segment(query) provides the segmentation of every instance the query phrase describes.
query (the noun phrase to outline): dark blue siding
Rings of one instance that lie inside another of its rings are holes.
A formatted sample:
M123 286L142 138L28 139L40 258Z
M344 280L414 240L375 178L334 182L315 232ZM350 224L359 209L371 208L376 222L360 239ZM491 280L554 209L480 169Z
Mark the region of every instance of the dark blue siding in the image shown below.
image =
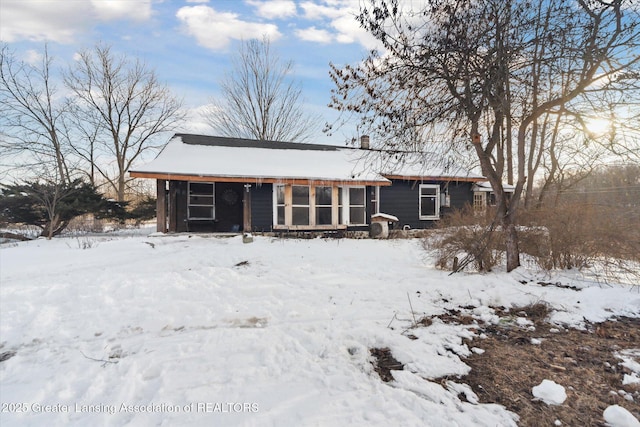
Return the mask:
M257 185L253 184L251 188L251 209L252 229L256 232L267 232L272 231L273 211L273 188L272 184L267 184Z
M396 227L403 227L407 225L414 229L430 228L434 226L436 221L432 220L419 220L419 184L439 184L441 194L448 193L450 197L451 207L440 207L440 217L449 214L452 210L463 208L465 204L472 203L472 193L471 191L472 183L466 182L454 182L424 181L420 182L414 181L396 180L392 180L392 185L388 187L381 187L380 192L380 212L390 214L398 217L399 221Z

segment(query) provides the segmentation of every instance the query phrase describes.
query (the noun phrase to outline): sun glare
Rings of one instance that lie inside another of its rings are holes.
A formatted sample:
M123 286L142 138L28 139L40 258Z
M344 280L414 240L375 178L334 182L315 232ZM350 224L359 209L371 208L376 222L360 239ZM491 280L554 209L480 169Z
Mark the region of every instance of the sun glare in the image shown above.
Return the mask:
M600 118L591 118L586 121L586 128L588 132L594 135L602 135L606 133L610 130L610 121L606 119Z

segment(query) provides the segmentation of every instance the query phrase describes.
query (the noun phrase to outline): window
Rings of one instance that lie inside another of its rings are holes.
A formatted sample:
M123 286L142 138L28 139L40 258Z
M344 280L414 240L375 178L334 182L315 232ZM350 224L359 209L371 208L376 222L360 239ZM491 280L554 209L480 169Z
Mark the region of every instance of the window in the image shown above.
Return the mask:
M473 202L474 212L480 212L484 211L485 205L485 193L483 192L474 192L473 195Z
M309 213L310 203L310 186L300 186L294 185L292 188L292 225L310 225L310 217Z
M343 209L344 209L344 201L346 197L344 194L346 191L346 189L339 186L338 191L338 217L339 215L338 222L340 224L346 224L345 217L346 216Z
M188 218L192 220L211 220L215 219L215 208L214 185L213 183L201 183L189 182L188 187L189 187L188 204Z
M366 187L341 187L325 185L314 186L279 184L274 184L273 189L273 225L282 228L293 228L300 227L300 229L325 228L343 228L347 225L367 225L366 206Z
M371 195L372 195L371 202L371 211L373 214L378 213L380 213L379 207L380 193L380 187L376 186L377 187L373 187Z
M439 219L440 207L440 189L439 185L429 184L421 184L419 188L419 218L422 220L430 220Z
M280 225L285 225L285 186L281 184L276 184L278 185L274 185L275 215L275 224Z
M350 187L349 190L349 224L366 224L366 215L365 192L365 187Z
M332 225L332 194L333 188L329 186L320 186L315 188L315 223L318 225Z

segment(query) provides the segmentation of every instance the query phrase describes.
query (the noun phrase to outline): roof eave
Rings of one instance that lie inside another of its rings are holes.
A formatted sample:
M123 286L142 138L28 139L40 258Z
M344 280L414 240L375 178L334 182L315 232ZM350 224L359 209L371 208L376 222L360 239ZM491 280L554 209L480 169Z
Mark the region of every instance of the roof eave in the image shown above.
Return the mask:
M242 176L199 175L193 174L185 174L158 172L134 171L130 171L130 177L138 178L170 180L200 182L224 182L247 183L267 183L304 185L308 185L312 183L316 185L325 183L328 184L354 185L379 186L390 186L391 182L387 179L380 180L362 179L320 178L278 177Z
M420 175L405 175L383 174L384 177L391 180L392 179L412 181L448 181L471 182L477 182L486 181L486 178L482 177L456 176L442 176Z

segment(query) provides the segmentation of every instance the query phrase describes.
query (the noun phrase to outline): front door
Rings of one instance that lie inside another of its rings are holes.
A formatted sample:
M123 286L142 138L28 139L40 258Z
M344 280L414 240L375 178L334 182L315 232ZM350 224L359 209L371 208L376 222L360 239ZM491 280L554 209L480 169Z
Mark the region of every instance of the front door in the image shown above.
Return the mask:
M216 212L217 231L224 232L238 232L242 231L243 225L243 184L239 183L232 183L218 182L215 186L215 200L216 204L215 208Z

